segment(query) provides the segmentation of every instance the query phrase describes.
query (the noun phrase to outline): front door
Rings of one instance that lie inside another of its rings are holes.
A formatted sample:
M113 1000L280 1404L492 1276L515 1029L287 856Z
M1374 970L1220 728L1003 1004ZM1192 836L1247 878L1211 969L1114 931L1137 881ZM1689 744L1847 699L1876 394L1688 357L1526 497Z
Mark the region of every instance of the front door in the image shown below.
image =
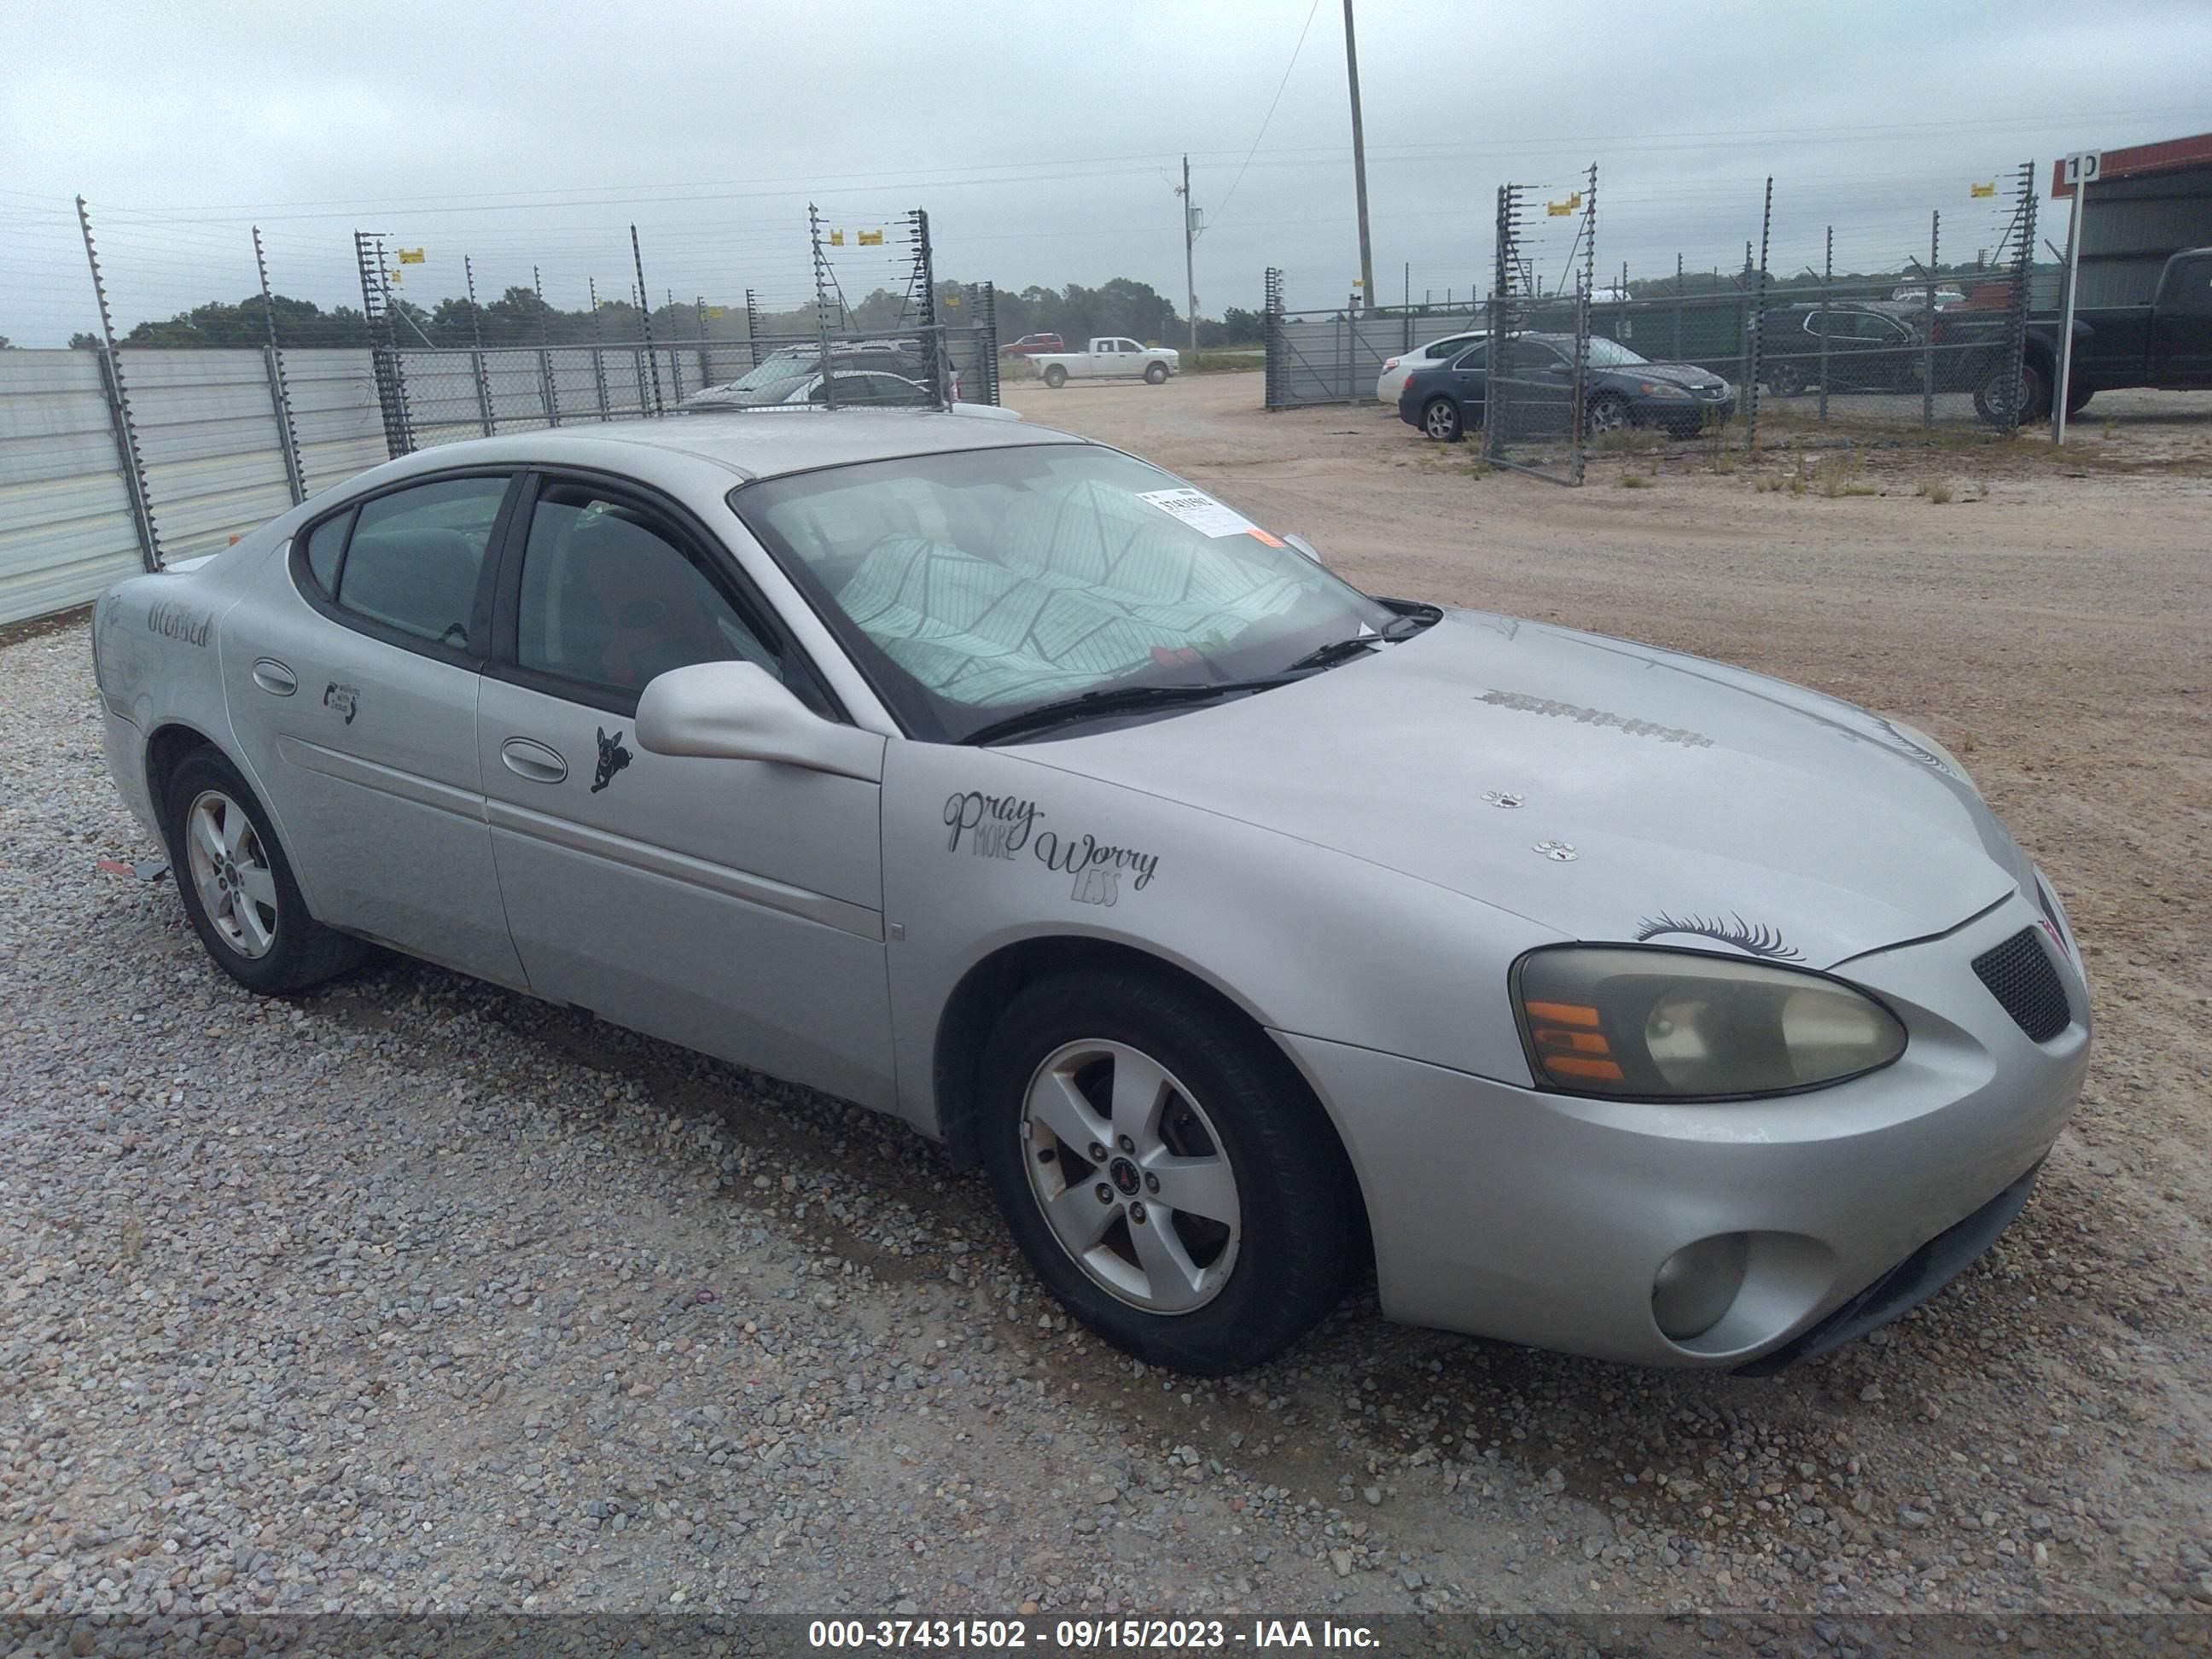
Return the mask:
M267 585L247 602L256 611L238 633L258 647L225 657L226 691L242 754L273 815L310 907L319 921L482 977L519 986L523 978L503 914L486 822L475 731L479 661L489 645L490 607L483 571L514 475L501 471L417 481L359 501L304 529L289 549L289 583Z
M808 669L700 526L663 501L606 481L548 475L537 481L526 528L507 538L494 654L483 681L477 726L495 854L509 923L532 990L632 1028L881 1109L894 1104L882 913L879 786L782 764L652 755L635 742L638 693L659 672L705 660L750 659L823 713L834 713Z

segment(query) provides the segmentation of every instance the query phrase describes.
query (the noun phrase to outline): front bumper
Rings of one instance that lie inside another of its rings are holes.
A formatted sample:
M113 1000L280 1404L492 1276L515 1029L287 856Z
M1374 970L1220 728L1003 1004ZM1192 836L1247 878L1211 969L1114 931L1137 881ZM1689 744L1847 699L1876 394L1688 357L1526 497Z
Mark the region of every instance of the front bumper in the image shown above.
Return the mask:
M1603 1358L1664 1366L1741 1367L1796 1342L1874 1287L1871 1322L1838 1318L1838 1342L1914 1304L1893 1275L2012 1190L2039 1164L2075 1104L2089 1050L2087 988L2070 951L2058 963L2073 1018L2050 1042L2033 1043L1970 970L1972 958L2041 920L2040 911L2018 894L1945 936L1869 954L1832 970L1882 998L1908 1026L1908 1051L1891 1067L1832 1088L1766 1102L1656 1104L1559 1097L1316 1037L1277 1033L1333 1115L1360 1181L1373 1235L1383 1310L1393 1318ZM1742 1283L1716 1325L1679 1341L1661 1331L1652 1303L1658 1269L1687 1246L1725 1236L1741 1237ZM1972 1242L1977 1255L2011 1213ZM1923 1296L1942 1283L1922 1275Z

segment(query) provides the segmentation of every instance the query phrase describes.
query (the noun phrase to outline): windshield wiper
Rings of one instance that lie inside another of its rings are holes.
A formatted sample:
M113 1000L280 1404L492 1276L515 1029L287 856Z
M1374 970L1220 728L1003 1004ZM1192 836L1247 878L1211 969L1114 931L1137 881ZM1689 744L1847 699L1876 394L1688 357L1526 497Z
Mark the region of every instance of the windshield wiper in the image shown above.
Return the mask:
M1173 684L1102 688L1036 706L984 725L959 740L968 745L982 745L1009 737L1083 719L1148 707L1207 702L1229 695L1270 690L1288 683L1291 677L1279 676L1264 678L1206 684Z
M1398 642L1428 627L1437 617L1414 615L1399 615L1379 629L1324 643L1289 665L1285 672L1328 667L1364 651L1368 647Z

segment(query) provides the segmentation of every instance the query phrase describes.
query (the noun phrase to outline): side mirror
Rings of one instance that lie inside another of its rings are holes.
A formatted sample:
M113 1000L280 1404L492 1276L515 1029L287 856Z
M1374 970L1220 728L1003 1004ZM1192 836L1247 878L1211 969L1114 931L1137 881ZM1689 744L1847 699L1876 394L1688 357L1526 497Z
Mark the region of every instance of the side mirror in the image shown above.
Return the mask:
M1325 562L1318 551L1310 541L1297 533L1286 533L1282 538L1285 543L1317 564L1325 566Z
M880 782L885 738L822 719L804 707L785 687L753 663L722 660L673 669L653 678L641 694L635 722L635 738L644 750L661 755L771 762Z

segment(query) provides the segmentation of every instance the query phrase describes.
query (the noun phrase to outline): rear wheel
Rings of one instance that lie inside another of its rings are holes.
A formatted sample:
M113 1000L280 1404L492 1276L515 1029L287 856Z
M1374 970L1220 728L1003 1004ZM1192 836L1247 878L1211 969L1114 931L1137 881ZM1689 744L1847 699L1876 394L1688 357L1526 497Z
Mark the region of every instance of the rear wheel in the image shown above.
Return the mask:
M1784 397L1794 396L1804 390L1808 380L1802 364L1784 362L1772 364L1766 370L1765 378L1769 390L1776 396Z
M984 1161L1011 1231L1040 1276L1069 1311L1103 1337L1149 1362L1199 1374L1220 1374L1258 1364L1305 1333L1338 1304L1357 1258L1357 1197L1349 1168L1320 1109L1280 1054L1184 990L1128 974L1075 973L1036 982L1009 1004L987 1047L981 1073Z
M265 812L234 765L210 747L189 753L172 774L164 793L164 822L179 892L195 931L218 966L250 990L272 995L301 991L351 969L367 954L362 943L323 927L310 915Z
M1972 396L1977 415L1985 422L1996 426L2032 424L2049 417L2052 406L2051 379L2048 367L2032 357L2022 362L2015 374L2008 365L1995 365L1977 383Z
M1168 377L1168 369L1164 363L1156 362L1148 366L1143 377L1148 384L1158 385L1164 383Z
M1456 442L1462 437L1462 422L1459 409L1449 398L1439 397L1431 400L1423 409L1422 428L1431 439L1441 442Z
M1048 387L1055 389L1064 386L1068 377L1066 369L1062 365L1054 364L1047 367L1043 372L1042 378L1044 384Z

